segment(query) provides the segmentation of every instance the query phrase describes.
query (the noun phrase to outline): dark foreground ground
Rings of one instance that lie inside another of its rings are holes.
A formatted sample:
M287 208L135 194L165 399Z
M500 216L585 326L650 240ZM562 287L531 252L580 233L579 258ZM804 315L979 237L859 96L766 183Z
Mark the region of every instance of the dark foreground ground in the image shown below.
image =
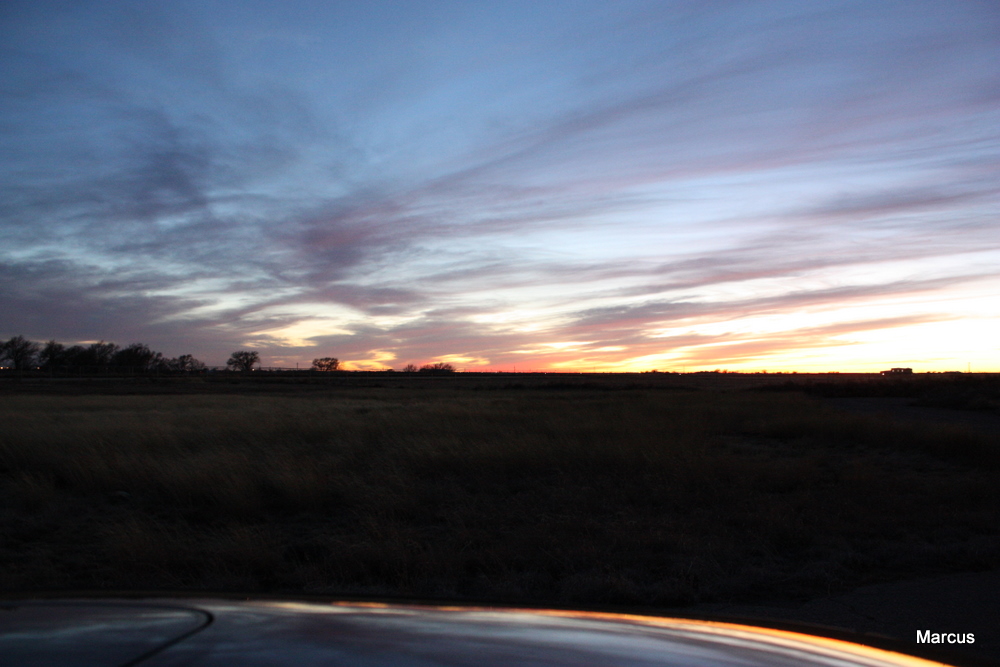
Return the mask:
M0 378L0 590L177 589L470 600L573 606L605 606L791 618L900 636L913 623L954 623L940 631L974 632L971 617L1000 629L999 609L972 600L1000 599L995 571L1000 570L1000 427L998 379L991 376L745 376L736 374L575 376L520 375L428 377L348 374L325 376L94 379ZM984 593L965 602L904 588L951 576ZM998 631L981 630L975 651L996 651Z

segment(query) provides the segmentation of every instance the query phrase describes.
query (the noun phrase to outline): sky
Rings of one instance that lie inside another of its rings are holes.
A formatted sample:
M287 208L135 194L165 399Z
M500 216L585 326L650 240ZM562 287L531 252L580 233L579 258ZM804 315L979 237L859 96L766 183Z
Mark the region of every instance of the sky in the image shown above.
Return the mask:
M889 367L1000 372L1000 5L993 0L660 1L316 2L64 2L4 0L0 10L0 335L64 342L143 342L169 356L191 353L210 365L223 364L234 349L258 349L264 367L306 367L316 357L337 356L349 369L376 369L444 361L469 371L877 371Z

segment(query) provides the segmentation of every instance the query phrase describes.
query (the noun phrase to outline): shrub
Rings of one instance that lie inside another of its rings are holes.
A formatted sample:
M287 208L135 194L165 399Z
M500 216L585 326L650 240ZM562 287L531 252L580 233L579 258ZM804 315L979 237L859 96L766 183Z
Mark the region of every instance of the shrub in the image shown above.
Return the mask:
M455 368L452 364L444 362L436 362L438 363L424 365L419 370L419 372L424 373L438 374L451 373L455 372Z

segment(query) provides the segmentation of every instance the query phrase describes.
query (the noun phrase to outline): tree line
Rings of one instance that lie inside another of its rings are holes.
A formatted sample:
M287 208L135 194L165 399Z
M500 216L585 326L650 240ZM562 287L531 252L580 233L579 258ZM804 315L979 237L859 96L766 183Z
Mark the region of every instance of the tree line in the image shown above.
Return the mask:
M41 344L17 335L0 344L0 363L9 364L15 370L39 369L44 370L71 369L126 369L143 372L158 371L191 372L205 370L205 364L190 354L169 358L141 343L121 347L114 343L101 341L87 345L65 345L54 340Z
M401 372L408 373L442 374L453 373L456 369L452 364L445 362L436 362L438 363L428 364L418 367L413 364L407 364ZM316 358L312 362L311 370L318 371L335 371L340 369L340 363L338 359L333 357ZM394 369L391 368L383 370L394 371Z
M38 369L46 371L88 369L128 369L133 372L200 372L206 370L206 364L187 353L171 359L141 343L134 343L125 347L109 342L101 341L87 345L75 345L67 346L54 340L42 344L18 335L0 343L0 365L9 364L14 370L25 370ZM250 350L240 350L232 353L226 364L226 369L249 372L260 362L259 352ZM418 367L413 364L406 365L401 371L435 374L453 373L456 367L443 361ZM311 371L340 371L340 361L332 356L313 359Z

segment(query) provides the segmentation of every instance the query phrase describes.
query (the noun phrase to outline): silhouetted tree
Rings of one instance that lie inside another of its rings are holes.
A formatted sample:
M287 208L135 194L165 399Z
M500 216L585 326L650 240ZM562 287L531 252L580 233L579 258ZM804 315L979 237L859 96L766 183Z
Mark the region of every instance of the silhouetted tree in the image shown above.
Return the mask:
M227 368L247 372L251 371L254 365L259 362L259 354L255 351L237 351L232 354L227 362Z
M83 363L78 365L91 366L110 366L115 355L119 351L119 347L115 343L106 342L102 340L87 347L82 357Z
M73 345L63 350L59 356L59 360L58 365L62 366L77 367L90 365L92 356L88 349L81 345Z
M323 371L334 371L338 370L340 363L337 358L329 357L317 358L312 361L312 370Z
M411 363L403 367L402 372L411 373L416 372L418 371L418 367Z
M28 340L22 336L18 335L13 337L0 345L0 359L9 361L14 369L20 370L27 369L33 366L36 362L40 347L37 343Z
M439 374L452 373L456 370L452 364L444 362L438 362L422 366L418 371L422 373Z
M172 359L166 360L164 364L168 370L186 372L195 372L205 370L205 364L191 355L187 354Z
M49 340L40 351L38 359L40 366L44 369L49 370L65 364L65 360L66 350L64 345L53 340Z
M135 343L126 347L116 351L112 356L110 362L113 366L130 368L142 371L152 370L161 365L163 360L162 353L152 351L146 344Z
M178 358L168 359L141 343L136 343L120 349L116 344L102 341L85 346L77 344L68 347L52 339L42 346L27 340L22 336L17 336L0 344L0 362L8 361L16 368L28 368L35 364L46 370L62 368L75 368L92 369L102 367L132 368L143 371L161 370L182 371L200 371L205 369L205 364L191 355L182 355ZM260 359L253 351L253 360L250 367Z

